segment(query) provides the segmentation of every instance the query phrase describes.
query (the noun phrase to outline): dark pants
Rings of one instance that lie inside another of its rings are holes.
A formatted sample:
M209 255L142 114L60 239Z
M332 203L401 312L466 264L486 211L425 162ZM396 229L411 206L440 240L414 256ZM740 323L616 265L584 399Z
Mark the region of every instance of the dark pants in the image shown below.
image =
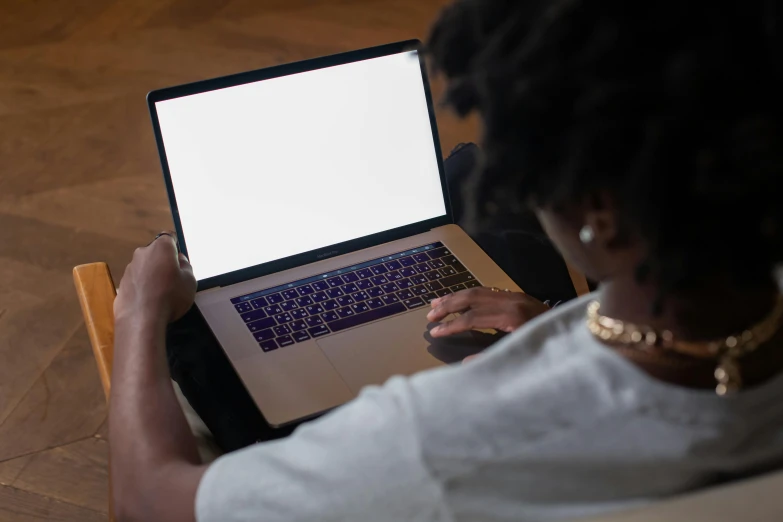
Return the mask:
M236 450L262 440L268 440L287 436L295 427L273 429L266 422L244 387L195 305L183 318L169 326L167 337L167 354L172 378L178 383L184 395L214 435L217 444L226 452ZM474 239L523 290L540 300L565 301L576 296L564 262L549 242L532 214L512 221L493 223L493 230L474 234ZM474 144L459 146L444 163L457 223L461 220L463 205L461 187L475 165L478 149Z

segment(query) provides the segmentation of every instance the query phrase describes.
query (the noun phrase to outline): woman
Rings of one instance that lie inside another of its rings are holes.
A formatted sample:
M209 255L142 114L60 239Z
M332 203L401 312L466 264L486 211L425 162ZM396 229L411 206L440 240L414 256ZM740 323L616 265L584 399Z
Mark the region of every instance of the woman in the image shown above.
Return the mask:
M162 357L164 321L179 318L192 305L192 272L165 236L137 254L124 277L116 303L117 329L111 424L115 505L140 519L192 520L194 509L200 520L560 520L635 506L716 483L783 466L783 300L772 273L783 257L783 206L779 204L783 160L780 1L707 2L662 0L651 4L616 0L461 0L446 10L433 31L430 50L438 67L449 79L448 101L462 115L477 110L484 119L483 162L472 183L481 203L469 211L477 223L501 213L517 214L530 204L566 258L601 283L599 292L540 315L467 364L438 369L365 390L357 400L301 428L286 440L261 444L223 457L208 467L197 465L192 441L170 390ZM463 307L455 297L434 303L432 319ZM132 478L146 477L142 488Z

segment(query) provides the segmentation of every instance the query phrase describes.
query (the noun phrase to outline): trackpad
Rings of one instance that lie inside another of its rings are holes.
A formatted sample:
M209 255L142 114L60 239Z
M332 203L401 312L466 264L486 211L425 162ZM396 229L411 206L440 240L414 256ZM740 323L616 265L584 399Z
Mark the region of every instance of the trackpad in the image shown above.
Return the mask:
M430 308L426 307L421 309L343 333L318 340L318 344L353 393L358 393L364 386L383 383L392 375L409 375L444 364L428 352L429 343L425 337L428 323L426 315Z

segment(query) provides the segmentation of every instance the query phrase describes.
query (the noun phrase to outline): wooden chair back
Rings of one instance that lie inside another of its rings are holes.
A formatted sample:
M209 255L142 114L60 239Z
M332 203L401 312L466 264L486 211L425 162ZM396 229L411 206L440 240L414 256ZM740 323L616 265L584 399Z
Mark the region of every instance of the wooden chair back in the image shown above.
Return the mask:
M113 358L114 326L113 306L116 295L116 289L108 265L102 262L82 265L73 268L73 277L97 366L107 400L109 396L111 384L111 370Z
M107 401L108 403L111 387L111 372L113 359L114 325L113 305L116 294L116 289L108 265L102 262L77 266L73 270L73 278L92 348ZM115 522L111 489L111 473L109 473L109 522Z

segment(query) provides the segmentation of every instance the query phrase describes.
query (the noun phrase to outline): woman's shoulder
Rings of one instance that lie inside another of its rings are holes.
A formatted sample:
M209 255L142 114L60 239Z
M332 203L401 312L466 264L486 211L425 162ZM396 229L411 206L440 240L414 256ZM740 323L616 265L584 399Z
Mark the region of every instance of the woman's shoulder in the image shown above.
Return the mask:
M544 355L547 362L550 357L564 357L568 355L583 356L596 353L597 341L591 337L586 326L587 306L597 297L594 292L563 304L527 323L491 347L485 355L502 359L529 360Z

